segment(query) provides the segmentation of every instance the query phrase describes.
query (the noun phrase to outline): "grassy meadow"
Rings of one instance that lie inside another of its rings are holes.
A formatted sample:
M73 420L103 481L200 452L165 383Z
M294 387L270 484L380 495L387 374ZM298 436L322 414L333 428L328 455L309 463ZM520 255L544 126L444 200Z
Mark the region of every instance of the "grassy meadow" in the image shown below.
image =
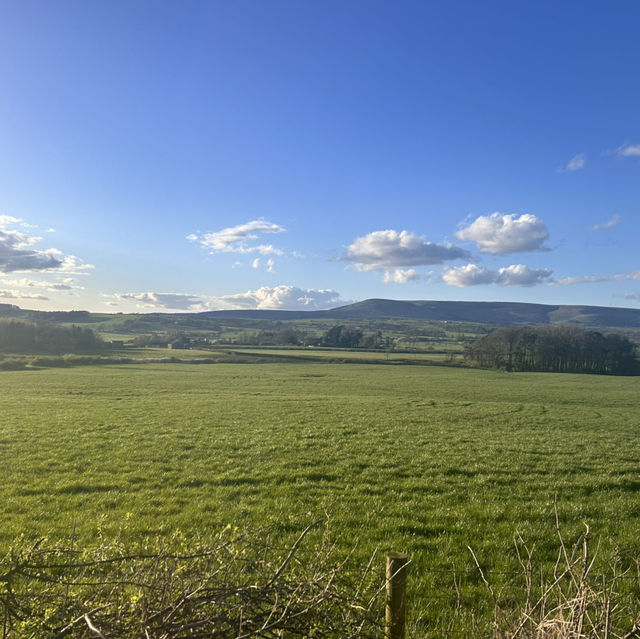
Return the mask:
M518 567L512 538L517 531L549 563L557 551L554 509L556 499L563 532L570 541L589 523L593 538L602 538L601 558L613 555L640 557L639 400L640 378L577 375L523 374L428 366L341 364L302 361L298 363L234 364L136 364L0 372L3 399L0 417L0 457L3 467L0 495L0 546L4 551L17 536L59 538L75 533L84 544L117 535L134 540L176 532L207 538L228 525L254 529L273 523L285 540L293 540L307 523L328 512L333 532L344 549L358 542L355 559L365 565L374 549L407 551L412 557L412 596L422 596L443 579L451 583L451 567L463 571L473 566L467 544L473 548L484 568L498 575Z

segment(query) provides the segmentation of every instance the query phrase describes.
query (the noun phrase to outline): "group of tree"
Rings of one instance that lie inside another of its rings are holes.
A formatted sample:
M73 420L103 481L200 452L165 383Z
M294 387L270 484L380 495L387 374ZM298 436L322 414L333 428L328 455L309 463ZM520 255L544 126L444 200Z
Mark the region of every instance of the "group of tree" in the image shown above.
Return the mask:
M604 335L600 332L571 327L506 327L497 329L478 340L467 349L466 354L467 360L480 366L502 369L508 371L538 371L629 375L640 374L640 364L637 358L634 344L622 335L613 333Z
M383 335L382 331L367 333L357 326L339 324L333 326L324 333L319 345L332 347L347 348L382 349L388 350L394 347L395 341L393 337Z
M379 330L374 332L366 333L359 327L353 325L337 324L330 327L321 335L286 326L278 328L261 330L257 332L247 332L237 335L233 339L234 344L266 346L308 346L342 348L384 349L388 350L394 347L395 341L392 337L386 336Z
M322 345L326 346L348 348L355 348L359 346L364 336L363 331L355 326L345 325L335 325L325 332L322 342Z
M291 327L285 327L274 330L262 330L253 334L244 336L243 342L250 345L270 346L277 345L290 345L292 346L303 345L307 342L306 334Z
M65 353L94 351L105 345L102 341L91 329L74 326L69 327L53 325L48 323L37 323L13 319L0 319L0 352L23 353Z

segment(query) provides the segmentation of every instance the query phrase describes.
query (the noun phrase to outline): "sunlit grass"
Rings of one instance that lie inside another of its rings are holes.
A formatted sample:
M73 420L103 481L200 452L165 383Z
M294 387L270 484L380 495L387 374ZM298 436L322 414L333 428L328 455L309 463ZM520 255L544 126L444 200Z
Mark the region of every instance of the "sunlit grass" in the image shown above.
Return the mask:
M358 554L364 559L376 548L408 551L412 556L415 588L426 588L434 577L423 570L471 565L467 544L494 570L515 565L512 537L517 530L551 560L556 546L553 509L556 498L566 535L576 534L586 520L609 552L614 545L639 556L640 499L637 461L640 457L638 426L640 379L574 375L514 374L437 367L300 364L134 365L0 372L3 396L0 418L0 454L3 464L0 510L3 523L0 546L22 533L30 537L68 535L75 525L79 538L90 541L101 535L115 535L127 522L125 534L136 538L178 530L205 537L230 523L246 528L276 521L285 536L299 530L301 523L327 510L342 544L350 545L359 540Z

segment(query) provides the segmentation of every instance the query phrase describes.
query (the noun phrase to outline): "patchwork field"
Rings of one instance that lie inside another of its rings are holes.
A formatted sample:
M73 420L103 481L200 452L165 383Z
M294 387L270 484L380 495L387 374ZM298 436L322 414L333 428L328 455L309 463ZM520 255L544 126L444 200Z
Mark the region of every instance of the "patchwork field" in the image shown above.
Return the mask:
M329 512L335 536L346 549L359 540L356 558L364 564L374 550L403 550L412 556L412 591L416 597L449 575L432 571L470 568L470 544L485 568L499 573L517 567L512 536L517 532L547 561L554 561L557 544L553 503L557 501L563 532L570 541L589 523L593 539L602 538L601 556L640 557L639 401L640 378L541 374L518 374L424 366L311 363L274 364L149 364L1 372L0 455L3 467L0 495L0 546L5 550L20 533L30 538L68 536L75 527L81 542L91 543L101 536L167 535L178 529L189 535L205 537L230 524L246 529L272 523L291 540L310 520Z

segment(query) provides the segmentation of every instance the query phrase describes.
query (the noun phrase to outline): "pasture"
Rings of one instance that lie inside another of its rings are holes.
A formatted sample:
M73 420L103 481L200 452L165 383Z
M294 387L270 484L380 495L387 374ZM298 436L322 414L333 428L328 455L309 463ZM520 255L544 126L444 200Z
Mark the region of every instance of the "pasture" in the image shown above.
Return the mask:
M1 372L0 455L3 466L0 506L2 550L20 533L29 538L77 536L84 544L115 536L132 540L179 532L204 539L230 524L244 529L273 524L285 539L293 539L307 523L328 511L334 535L345 549L358 542L355 558L365 564L374 549L407 551L412 557L412 593L423 594L445 576L430 571L470 568L469 544L487 570L510 571L517 565L512 536L517 532L548 562L554 561L557 547L554 513L556 499L565 537L574 538L588 521L593 538L602 538L601 556L640 557L639 405L640 378L499 372L441 367L300 362L271 364L140 364Z

